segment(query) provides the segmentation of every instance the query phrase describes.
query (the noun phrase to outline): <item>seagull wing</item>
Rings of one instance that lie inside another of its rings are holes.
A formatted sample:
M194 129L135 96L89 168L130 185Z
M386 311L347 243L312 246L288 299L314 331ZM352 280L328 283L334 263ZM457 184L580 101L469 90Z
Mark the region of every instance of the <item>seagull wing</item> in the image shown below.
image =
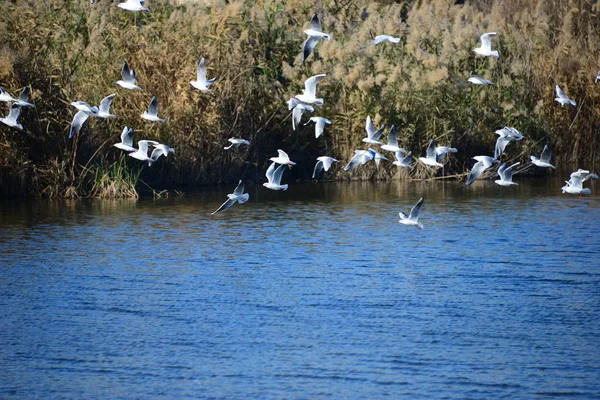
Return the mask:
M9 113L7 117L8 120L11 120L16 124L21 111L21 106L14 104L13 104L10 109Z
M486 167L483 162L479 161L475 163L470 172L467 180L465 184L468 185L472 184L475 180L479 178L484 171L485 171Z
M18 100L25 103L28 103L30 98L30 89L27 87L25 87L20 94Z
M277 169L276 168L273 174L273 183L277 184L275 185L280 185L283 173L287 168L285 164L281 164Z
M222 211L226 210L230 208L235 204L237 200L229 198L229 199L224 202L217 210L210 214L213 215L221 211Z
M126 61L124 61L122 67L121 72L121 76L123 80L123 81L133 83L135 79L133 74L128 65Z
M420 210L423 203L423 198L420 198L420 199L415 206L412 207L410 212L409 219L412 220L417 221L419 217Z
M543 150L540 156L540 161L547 163L549 163L552 153L550 149L549 149L547 145L545 145Z
M293 130L296 130L296 127L300 124L301 120L301 117L305 109L302 104L299 104L293 109L292 114L292 124Z
M275 167L276 163L274 162L272 162L268 168L266 172L266 176L269 183L273 183L273 176L275 171Z
M316 97L316 86L324 77L325 79L326 74L320 74L311 77L306 80L305 81L305 85L304 94L311 97Z
M375 133L375 129L370 116L367 116L366 122L365 129L367 133L367 138L371 139L372 137Z
M104 113L109 114L110 107L114 98L117 94L111 94L102 99L101 103L100 104L100 112Z
M519 162L517 162L509 167L504 169L504 180L508 181L512 181L512 178L514 171L513 169L521 163Z
M150 103L148 107L148 114L156 116L158 115L158 106L157 97L155 96L153 96Z
M310 21L310 28L316 31L322 31L322 29L320 21L316 13L314 13Z
M505 149L507 145L510 141L510 138L499 136L496 142L494 156L495 159L497 159L503 154Z
M206 74L205 59L201 58L198 65L197 70L197 81L201 82L206 83Z
M72 121L69 135L69 139L76 135L81 129L83 125L89 117L89 113L82 111L78 111L75 115Z
M398 137L397 139L398 134L397 130L395 126L396 125L392 125L388 134L388 145L393 146L398 146Z
M557 85L555 86L555 90L557 97L562 98L567 98L567 97L563 90Z
M436 160L436 144L434 139L431 139L428 146L426 150L426 158L434 160Z
M350 170L354 168L359 164L364 164L364 162L361 162L364 156L361 152L357 152L352 158L349 162L344 168L344 172Z
M244 185L242 181L243 180L239 180L239 182L235 189L234 190L233 194L237 196L241 196L243 194L244 190Z
M303 57L302 62L304 63L305 61L311 53L317 44L319 40L319 37L313 36L309 36L305 41L303 45Z
M121 142L126 145L133 147L134 128L129 128L125 126L122 132L121 137Z
M489 52L490 50L491 52L491 37L495 36L498 34L495 32L491 32L489 33L485 33L480 37L481 41L481 48Z
M320 160L318 160L314 168L312 179L316 179L315 178L324 168L324 162Z

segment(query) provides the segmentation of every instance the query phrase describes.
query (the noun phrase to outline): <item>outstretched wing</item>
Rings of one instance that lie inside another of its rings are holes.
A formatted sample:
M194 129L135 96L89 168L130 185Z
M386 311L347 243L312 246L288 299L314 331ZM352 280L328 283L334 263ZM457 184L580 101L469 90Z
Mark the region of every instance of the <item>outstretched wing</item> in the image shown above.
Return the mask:
M414 220L418 220L421 207L423 203L424 199L422 198L420 198L416 205L411 208L409 219Z
M540 161L547 163L549 163L552 153L548 147L549 146L545 145L543 150L540 156Z
M282 164L274 171L273 176L273 183L277 184L275 185L280 185L281 183L282 176L285 169L287 169L287 166L284 164Z
M117 94L111 94L102 99L100 105L100 112L108 114L113 100L116 95Z
M276 163L274 162L272 162L268 168L266 172L266 176L269 183L273 183L273 176L275 171L275 167Z
M311 97L316 97L316 86L322 79L326 77L326 74L320 74L311 77L306 80L305 81L305 85L304 94Z
M429 143L428 147L426 151L426 158L436 160L436 144L434 139L432 138Z
M312 179L316 179L314 178L319 175L322 170L324 169L324 165L323 161L319 160L316 164L313 172Z
M481 41L481 46L484 50L489 51L491 51L491 37L495 36L498 34L495 32L491 32L489 33L485 33L480 37Z
M21 106L16 104L13 104L10 109L9 113L7 117L8 120L12 120L16 124L21 111Z
M557 97L561 98L565 98L567 97L562 89L557 85L555 86L555 90Z
M320 21L316 13L314 13L310 21L310 28L316 31L321 31L322 29Z
M243 194L244 190L244 185L242 181L243 180L239 180L239 182L235 189L234 190L233 194L238 196Z
M235 204L237 200L229 198L229 199L224 202L217 210L210 214L213 215L221 211L223 211L230 208Z
M124 81L133 83L134 81L134 76L129 68L129 67L126 61L123 61L123 63L121 71L121 76L123 80Z
M125 126L122 132L121 137L121 142L126 145L133 147L134 130L133 128L129 128Z
M398 134L397 130L395 126L396 125L392 125L388 134L388 145L393 146L398 146L398 137L397 139Z
M206 83L206 74L205 59L203 58L200 59L197 69L197 81Z
M317 44L320 38L315 36L309 36L305 41L303 45L303 57L302 62L304 63L305 61L311 53Z
M89 113L82 111L78 111L75 115L72 121L69 135L69 139L70 139L78 133L81 129L83 125L89 117Z
M476 179L478 179L486 168L483 162L479 161L475 163L470 172L467 180L465 184L467 185L471 185Z
M153 96L150 103L148 107L148 114L150 114L156 116L158 115L158 108L157 97L155 96Z

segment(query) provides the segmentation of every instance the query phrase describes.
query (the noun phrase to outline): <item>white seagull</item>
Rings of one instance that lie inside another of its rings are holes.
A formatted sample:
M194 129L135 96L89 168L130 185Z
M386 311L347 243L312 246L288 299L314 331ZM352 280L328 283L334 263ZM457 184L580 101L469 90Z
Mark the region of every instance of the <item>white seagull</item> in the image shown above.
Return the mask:
M391 36L389 35L377 35L371 42L366 45L368 46L375 45L386 42L389 43L395 44L399 43L401 39L398 37Z
M468 77L468 82L478 85L492 85L495 83L491 81L486 79L479 75L471 71L469 79Z
M420 198L416 205L412 207L410 211L410 215L407 216L404 212L400 212L399 215L400 218L399 223L410 226L415 226L419 230L423 229L423 225L418 222L420 210L423 203L423 198Z
M150 157L148 157L148 149L150 144L155 146L160 144L156 141L148 140L139 140L138 143L138 149L134 152L127 154L130 156L141 161L150 162L148 163L155 161Z
M229 138L228 140L231 144L228 146L224 147L225 150L228 150L232 148L233 147L238 147L242 145L250 145L250 141L239 138Z
M117 94L111 94L102 99L100 105L99 110L94 116L98 117L99 118L106 118L115 119L117 115L111 114L110 113L110 108L113 100L116 95Z
M316 46L320 39L330 40L331 36L322 32L321 24L318 17L316 13L311 17L310 23L310 28L303 31L308 37L305 41L303 45L303 57L302 62L304 63L307 58Z
M122 142L113 144L113 146L125 151L132 152L138 151L133 147L134 129L129 127L125 126L122 132L120 137Z
M367 116L365 128L366 134L367 132L367 137L362 139L363 142L371 144L376 144L380 145L382 144L379 140L383 134L384 130L384 124L376 132L370 116Z
M296 163L290 160L289 156L283 150L279 149L278 150L278 157L271 157L269 160L274 162L275 163L283 165L287 165L291 168L292 166L296 165Z
M196 73L197 73L197 77L196 81L190 81L190 83L193 87L202 91L210 91L209 87L215 82L216 78L207 79L206 74L205 59L201 58L198 65Z
M562 89L557 85L555 87L556 96L555 101L556 101L561 104L561 106L565 105L566 104L570 104L574 106L577 105L575 101L568 98Z
M165 120L158 117L158 105L156 96L153 96L147 110L141 116L142 118L153 122L158 122L163 123L166 121Z
M440 162L441 158L446 154L450 152L457 152L457 149L444 146L437 147L434 139L431 139L428 146L426 150L426 157L419 157L419 160L424 164L428 166L437 167L444 167Z
M339 161L336 159L331 157L325 156L321 156L317 158L317 162L314 169L312 177L312 179L316 179L314 178L319 175L319 173L323 170L328 171L333 163Z
M126 2L117 4L118 7L128 11L138 12L141 11L150 11L149 8L144 6L145 0L127 0Z
M481 46L473 50L476 54L484 56L490 56L495 58L499 58L498 51L491 51L491 37L498 35L496 32L490 32L488 33L484 33L480 38L481 42Z
M530 156L532 163L539 167L553 169L556 167L551 164L550 165L550 160L552 153L548 147L549 146L545 145L541 154L539 158L534 156Z
M355 154L348 164L344 167L344 171L348 171L354 168L358 165L363 165L370 161L374 159L377 152L372 149L366 150L355 150Z
M321 106L325 103L322 98L316 98L316 87L319 82L326 77L326 74L319 74L306 79L304 85L303 94L298 95L294 96L294 98L305 104L313 104L317 106Z
M516 128L510 127L505 127L495 131L495 134L499 135L499 136L496 142L494 156L495 159L499 159L503 153L508 143L513 140L519 141L525 138Z
M591 194L591 190L588 188L583 188L583 183L589 179L598 179L598 175L589 172L588 170L579 169L570 175L570 180L566 182L566 186L562 187L562 193L578 194L580 198L584 194Z
M142 88L137 85L137 81L135 75L135 73L133 69L130 70L128 65L126 61L124 61L122 66L121 73L122 80L119 80L115 83L122 87L129 90L142 90Z
M94 106L92 106L88 103L83 101L75 101L71 103L70 104L80 111L86 112L87 114L91 114L95 116L99 111L98 107Z
M76 113L72 121L69 134L69 139L75 136L81 129L84 123L86 122L90 115L96 115L99 108L95 107L91 107L91 111L85 111L81 109ZM82 103L84 102L79 102Z
M155 147L153 151L152 152L150 157L152 161L148 161L148 166L150 166L155 162L162 156L168 157L169 152L170 153L175 153L174 149L164 144L155 144L154 147Z
M512 181L513 172L513 168L519 165L520 161L507 168L506 163L504 163L500 166L498 170L498 174L501 180L495 180L495 183L501 186L505 186L518 185L518 184Z
M17 105L21 107L36 107L31 103L29 102L30 96L30 91L28 87L24 87L18 98L14 98L7 92L2 88L0 88L0 101L12 103Z
M408 154L399 151L394 153L396 159L397 160L393 162L393 165L410 169L414 168L412 167L414 166L410 165L412 161L412 152L408 152ZM407 154L404 157L403 154Z
M307 121L304 125L310 124L308 123L313 122L315 123L315 138L319 138L323 133L324 129L326 125L331 125L332 123L330 120L322 117L311 117L308 122Z
M249 197L249 193L244 193L244 185L241 179L237 186L232 194L227 195L228 199L215 211L210 215L213 215L221 211L227 210L237 203L242 204L248 201Z
M301 103L297 103L292 112L292 124L293 130L296 130L296 127L300 125L302 115L305 111L314 112L314 108L312 106L305 104Z
M0 118L0 122L1 122L7 125L7 126L15 128L19 130L23 130L23 129L22 125L17 122L21 109L21 106L20 106L15 103L11 107L9 113L7 116L8 117Z
M262 184L269 189L274 190L280 190L284 191L287 190L288 186L287 184L281 186L281 180L283 173L285 169L285 165L281 165L275 169L276 162L272 162L266 172L266 176L268 180L268 182Z
M397 130L394 125L392 125L388 134L387 139L387 144L381 145L381 149L389 151L395 153L400 152L406 154L407 151L403 148L399 147L398 142L398 134Z
M484 171L492 166L492 165L500 163L500 161L496 159L489 156L477 156L472 158L478 161L475 163L470 172L467 180L465 185L469 185L473 183L477 179L481 176Z

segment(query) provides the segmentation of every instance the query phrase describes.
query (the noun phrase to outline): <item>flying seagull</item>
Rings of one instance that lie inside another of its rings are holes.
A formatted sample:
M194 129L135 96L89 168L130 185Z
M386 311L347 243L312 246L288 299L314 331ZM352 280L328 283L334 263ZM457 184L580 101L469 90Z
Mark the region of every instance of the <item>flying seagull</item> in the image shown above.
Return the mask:
M241 179L237 186L232 194L227 195L228 199L215 211L210 215L213 215L221 211L226 210L230 208L238 202L238 203L242 204L248 201L249 197L249 193L244 193L244 185Z
M496 142L494 156L495 159L499 159L504 152L507 145L510 141L519 141L525 138L516 128L510 127L505 127L495 131L495 134L499 135L499 136Z
M371 42L367 44L367 46L376 45L382 43L386 43L384 42L395 44L399 43L401 39L398 37L396 37L388 35L377 35Z
M551 164L550 165L550 160L552 153L548 147L549 146L545 145L541 154L539 158L535 156L530 156L530 158L533 164L539 167L553 169L556 167Z
M232 148L233 147L238 147L242 145L250 145L250 141L239 138L229 138L228 140L231 144L228 146L224 147L225 150L228 150Z
M205 59L201 58L198 65L196 72L197 76L196 81L190 81L190 83L193 87L202 91L210 91L209 87L215 82L216 78L208 79L207 80L206 73Z
M287 184L281 186L281 179L286 166L283 164L276 168L275 169L276 162L272 162L266 172L266 175L268 182L262 184L269 189L274 190L280 190L284 191L287 190L288 186Z
M383 134L384 130L384 125L382 125L376 132L370 116L367 116L365 127L365 130L367 134L367 137L362 139L363 142L371 144L376 144L380 145L382 144L379 140Z
M303 57L302 62L304 63L307 58L316 46L320 39L330 40L331 36L322 32L321 24L318 17L316 13L314 13L310 21L310 28L303 31L308 37L305 41L303 45Z
M313 104L317 106L321 106L325 103L322 98L316 98L316 87L319 82L326 77L326 74L319 74L311 77L305 80L305 87L302 94L294 96L295 99L303 103L308 104Z
M69 134L69 139L73 138L81 129L84 123L86 122L90 115L96 116L99 111L98 107L95 106L91 107L87 102L77 101L70 104L74 106L79 110L75 115L72 121Z
M1 122L7 125L7 126L15 128L19 130L23 130L23 129L22 125L17 122L21 109L21 108L22 107L15 103L11 107L9 113L7 116L8 117L0 118L0 122Z
M557 85L555 87L556 96L555 101L556 101L561 104L561 106L565 105L566 104L570 104L574 106L577 105L575 101L568 98L562 89Z
M485 170L489 168L493 165L499 163L500 161L496 159L489 156L477 156L472 158L478 161L475 163L470 172L467 180L465 185L471 185L474 181L480 177Z
M408 154L399 151L394 153L396 159L397 160L393 162L393 165L410 169L414 168L412 167L414 166L410 165L412 161L412 152L408 152ZM403 154L407 154L404 157Z
M468 77L468 82L478 85L492 85L495 83L491 81L486 79L479 75L471 71L469 79Z
M289 156L283 150L279 149L278 150L278 157L271 157L269 160L274 162L275 163L283 165L287 165L291 168L292 166L296 165L296 163L290 160Z
M519 185L512 181L513 169L521 163L517 162L509 167L506 166L506 163L504 163L500 166L498 170L498 174L501 180L495 180L495 183L502 186L506 186Z
M322 117L311 117L308 122L307 121L304 125L310 124L308 123L313 122L315 123L315 138L319 138L323 133L324 129L326 125L331 125L332 123L330 120Z
M29 102L30 96L30 90L28 87L24 87L18 98L13 98L10 94L0 87L0 101L6 102L10 103L15 104L21 107L35 107L34 104Z
M374 159L377 153L372 149L366 150L355 150L355 154L349 162L344 168L344 171L348 171L354 168L359 165L363 165L370 161Z
M383 145L381 145L381 149L396 153L399 152L406 154L407 151L403 148L399 147L398 142L398 134L397 130L394 125L392 125L389 132L387 137L388 143Z
M456 152L456 149L450 148L444 146L440 148L445 150L440 154L437 147L434 139L431 139L428 146L426 150L426 157L419 157L419 160L424 164L428 166L435 167L443 167L443 165L439 162L442 156L448 152Z
M148 166L150 166L155 162L162 156L168 157L169 152L170 153L175 153L174 149L164 144L155 144L154 147L155 147L150 157L152 161L148 161Z
M333 163L339 161L336 159L331 157L325 156L321 156L317 158L317 162L314 169L313 173L312 178L313 179L319 175L322 170L328 171Z
M399 215L400 218L399 223L411 226L415 226L419 230L423 229L423 225L418 222L420 210L422 206L423 202L423 198L420 198L416 205L412 207L410 211L410 215L407 216L404 212L400 212Z
M163 119L159 118L157 114L158 112L158 105L156 96L153 96L147 110L141 116L142 118L153 122L158 122L163 123L166 121Z
M148 140L139 140L138 143L138 149L134 152L127 154L130 156L141 161L150 162L148 163L154 162L152 158L148 157L148 149L151 144L155 146L160 144L156 141Z
M489 33L484 33L480 38L481 42L481 46L473 50L476 54L484 56L490 56L496 58L500 58L497 50L491 51L491 37L498 35L496 32L491 32Z
M314 112L314 108L312 106L305 104L301 103L297 103L292 112L292 124L293 130L296 130L296 127L300 124L302 115L305 111Z
M126 89L133 90L142 90L142 88L138 86L134 70L130 69L126 61L124 61L122 66L121 73L122 80L119 80L115 83Z
M125 126L121 134L120 139L121 137L121 142L113 145L113 146L125 151L132 152L138 151L133 146L134 129L129 127Z
M95 116L99 118L106 118L115 119L117 115L111 114L110 113L110 108L113 100L116 95L117 94L111 94L102 99L99 107L99 111L93 116Z
M128 11L138 12L141 11L150 11L149 8L144 6L145 0L127 0L126 2L117 4L118 7Z
M583 188L583 183L589 179L598 179L598 175L589 172L588 170L579 169L570 175L570 180L566 182L565 186L560 189L562 189L562 193L577 194L579 195L580 199L583 194L591 194L591 190L588 188Z

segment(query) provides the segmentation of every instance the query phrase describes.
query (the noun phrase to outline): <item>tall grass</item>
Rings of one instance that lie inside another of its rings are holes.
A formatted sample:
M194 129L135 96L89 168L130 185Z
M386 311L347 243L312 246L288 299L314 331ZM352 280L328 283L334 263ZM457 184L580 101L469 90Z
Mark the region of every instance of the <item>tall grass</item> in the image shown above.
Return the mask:
M316 10L311 2L302 0L210 1L151 1L152 13L132 15L103 0L94 5L76 0L2 2L0 9L0 85L15 94L24 86L31 86L36 109L23 111L24 134L0 126L0 193L46 196L133 196L140 178L158 188L262 178L268 159L283 147L299 165L292 177L309 178L316 157L325 154L347 161L356 149L362 149L366 115L372 115L375 124L397 125L402 146L422 155L429 139L460 148L445 167L448 174L466 170L470 156L493 153L496 129L506 125L518 127L529 140L508 147L508 157L525 160L531 152L538 153L546 142L553 149L556 162L595 161L598 155L599 88L592 83L598 69L600 38L596 4L581 0L475 0L459 6L452 0L392 1L354 1L324 0ZM322 137L315 140L312 125L293 132L285 101L302 90L304 78L320 73L328 73L318 88L326 104L314 113L334 121ZM177 154L149 168L123 158L118 150L108 145L117 141L123 125L134 126L137 139L154 139L176 148ZM69 125L75 110L67 104L76 99L95 104L112 92L118 93L113 103L115 122L90 118L76 142L67 141ZM333 39L319 44L304 66L301 62L304 27L315 10ZM345 174L339 167L326 175L331 178L384 179L410 177L385 163L379 172L367 167ZM217 78L212 94L200 93L190 86L200 57L207 59L208 76ZM500 53L499 61L478 57L472 52L483 32L499 32L493 43ZM135 69L142 92L126 91L115 86L123 59ZM139 118L153 94L158 96L160 114L168 120L165 125L154 125ZM553 91L557 83L578 103L576 108L558 106ZM465 82L471 69L497 83L493 87L474 87ZM364 47L376 34L400 35L400 44ZM234 136L249 139L252 147L223 151L227 138ZM412 177L425 177L430 172L417 166Z

